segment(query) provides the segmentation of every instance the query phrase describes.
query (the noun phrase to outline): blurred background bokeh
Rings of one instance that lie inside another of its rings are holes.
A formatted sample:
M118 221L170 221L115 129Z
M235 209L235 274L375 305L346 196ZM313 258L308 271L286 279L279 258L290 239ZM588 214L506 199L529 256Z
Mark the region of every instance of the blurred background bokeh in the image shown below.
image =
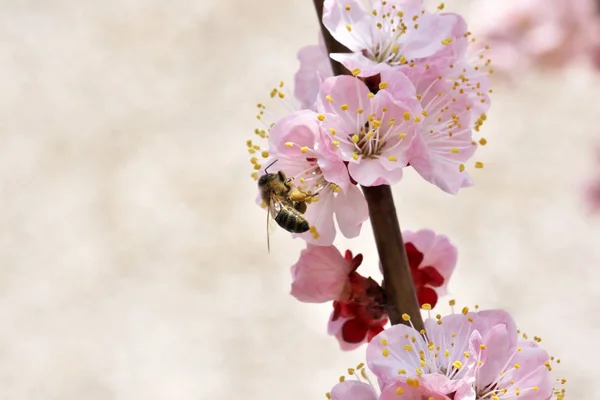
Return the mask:
M282 79L291 84L297 67L296 52L300 46L317 42L318 26L310 0L176 0L168 2L156 0L3 0L0 15L0 300L0 399L320 399L344 371L364 359L363 349L342 354L335 340L324 333L331 305L304 305L289 296L290 270L303 244L280 230L272 238L270 255L266 252L265 213L253 203L256 191L245 145L256 125L254 105L266 99L271 88ZM600 329L600 216L591 214L583 192L596 164L595 146L600 142L599 77L587 64L577 62L560 71L518 71L519 81L495 81L492 111L482 132L489 144L477 153L485 168L474 172L475 186L450 197L409 171L394 192L403 229L429 228L448 236L459 248L459 265L450 284L451 295L459 304L506 308L513 313L521 330L542 337L546 349L563 360L556 376L568 378L569 398L584 399L595 389ZM367 271L378 277L376 252L368 223L359 240L337 240L338 247L364 253ZM470 14L472 1L453 0L447 6Z

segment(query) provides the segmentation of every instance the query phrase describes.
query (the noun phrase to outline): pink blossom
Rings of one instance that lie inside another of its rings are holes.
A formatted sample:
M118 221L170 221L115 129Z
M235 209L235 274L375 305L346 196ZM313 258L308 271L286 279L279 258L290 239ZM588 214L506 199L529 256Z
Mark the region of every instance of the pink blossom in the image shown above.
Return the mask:
M416 124L412 117L419 112L418 104L401 102L393 98L388 90L379 90L377 94L373 94L361 80L350 76L339 76L326 79L323 83L317 99L317 110L322 113L324 141L332 156L348 164L349 173L354 180L362 185L371 186L396 183L402 178L402 168L408 164L407 152L413 138ZM409 87L410 84L402 73L390 74L390 82L405 82ZM384 89L387 82L382 82L380 88Z
M515 76L527 67L560 68L575 60L584 57L594 58L600 49L600 15L595 0L566 1L562 0L489 0L477 2L474 13L476 25L474 29L484 42L491 46L493 59L497 69L511 76Z
M403 231L404 240L414 285L420 305L429 304L434 308L437 303L438 297L446 294L446 290L449 279L455 269L457 260L457 251L445 235L436 235L432 230L422 230L417 232L407 231Z
M294 96L300 101L302 109L314 109L316 100L320 85L324 79L333 75L327 51L321 35L319 35L319 44L302 47L298 53L298 58L300 62L300 67L295 76Z
M264 174L264 167L274 162L269 172L283 171L287 177L291 179L296 189L308 194L315 194L315 198L311 198L305 216L311 226L311 231L299 235L310 243L326 246L332 244L336 234L334 214L340 230L347 238L355 237L359 234L362 223L368 218L368 209L362 192L350 180L346 166L339 158L331 156L328 149L323 146L321 129L317 114L306 109L289 114L277 122L269 131L269 147L270 159L261 166L261 170Z
M332 54L330 57L340 62L349 70L360 69L360 76L372 76L390 68L406 64L407 60L418 60L433 55L444 47L446 39L450 36L456 16L452 14L433 14L424 9L422 0L385 1L377 0L370 2L367 10L357 0L325 0L324 4L323 23L335 39L349 49L353 53L341 54Z
M471 312L466 308L460 313L425 321L425 335L406 325L394 325L373 338L367 348L367 365L377 377L382 390L399 381L418 380L419 384L457 400L470 400L478 398L509 398L516 397L532 400L546 400L553 396L553 383L549 369L551 360L547 353L534 342L519 339L515 324L508 313L498 310Z

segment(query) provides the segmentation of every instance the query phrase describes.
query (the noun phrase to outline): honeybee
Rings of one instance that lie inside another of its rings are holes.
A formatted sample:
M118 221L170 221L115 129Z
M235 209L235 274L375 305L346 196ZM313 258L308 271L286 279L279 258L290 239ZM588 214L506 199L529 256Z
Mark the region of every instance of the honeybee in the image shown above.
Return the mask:
M265 174L260 177L258 181L258 186L260 190L262 199L267 207L267 239L268 249L270 250L269 238L270 232L270 218L274 219L280 227L291 233L303 233L309 231L309 223L303 215L307 208L307 199L311 196L298 190L293 190L291 183L292 179L286 177L282 170L275 173L268 173L267 170L278 160L276 160L265 168Z

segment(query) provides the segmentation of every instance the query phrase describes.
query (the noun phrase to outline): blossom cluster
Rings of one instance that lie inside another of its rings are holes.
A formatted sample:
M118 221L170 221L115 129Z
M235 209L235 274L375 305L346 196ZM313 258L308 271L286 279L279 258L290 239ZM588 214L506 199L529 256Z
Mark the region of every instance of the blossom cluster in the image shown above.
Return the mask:
M540 347L541 338L534 336L531 341L526 334L520 334L510 314L500 310L472 311L465 307L458 313L445 316L437 315L426 320L424 330L419 332L411 326L395 325L378 334L367 346L366 361L368 368L377 379L377 384L373 384L363 363L347 370L352 380L343 376L326 397L335 400L401 400L405 399L464 400L487 399L494 400L514 398L530 400L562 399L566 396L565 379L553 380L551 374L554 365L560 364L560 359L555 359ZM404 315L405 321L410 321L409 315Z
M577 60L587 60L600 69L600 4L595 0L490 0L475 2L474 19L477 23L474 28L485 42L492 46L496 69L514 79L525 70L529 68L555 69L565 67Z
M348 371L358 380L341 380L328 396L336 400L390 399L402 395L409 399L498 399L518 396L533 400L565 396L550 380L551 358L538 345L538 341L521 340L509 315L501 311L471 312L465 308L460 314L427 319L424 331L399 324L386 329L389 306L384 283L360 274L363 256L348 250L343 254L333 245L338 231L347 238L357 238L370 210L361 187L399 184L406 168L412 168L427 182L452 195L473 184L468 169L484 167L482 162L471 160L479 147L488 143L484 137L475 137L487 118L491 90L488 76L492 71L487 47L477 47L464 19L458 14L445 12L444 2L430 11L421 0L370 0L366 6L356 0L324 0L322 22L326 34L349 50L345 53L328 54L323 38L318 45L301 48L292 102L282 82L270 94L288 109L285 115L277 117L266 104L258 104L258 119L264 126L255 130L256 139L246 141L258 187L257 201L282 228L307 242L292 270L291 294L301 302L332 304L327 332L337 339L342 350L351 350L367 343L367 364L377 379L377 385L372 385L363 366ZM457 250L446 236L427 229L401 232L418 305L430 311L444 294L457 262ZM346 75L333 76L331 59L343 65Z

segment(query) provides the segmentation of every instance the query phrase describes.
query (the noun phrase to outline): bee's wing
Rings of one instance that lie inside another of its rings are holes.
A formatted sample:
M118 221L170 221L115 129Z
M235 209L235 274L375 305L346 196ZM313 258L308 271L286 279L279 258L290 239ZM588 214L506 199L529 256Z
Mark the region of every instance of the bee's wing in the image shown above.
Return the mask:
M282 206L282 201L274 196L272 196L269 203L267 206L267 245L269 253L270 251L270 236L274 230L275 221L274 220L280 211Z

